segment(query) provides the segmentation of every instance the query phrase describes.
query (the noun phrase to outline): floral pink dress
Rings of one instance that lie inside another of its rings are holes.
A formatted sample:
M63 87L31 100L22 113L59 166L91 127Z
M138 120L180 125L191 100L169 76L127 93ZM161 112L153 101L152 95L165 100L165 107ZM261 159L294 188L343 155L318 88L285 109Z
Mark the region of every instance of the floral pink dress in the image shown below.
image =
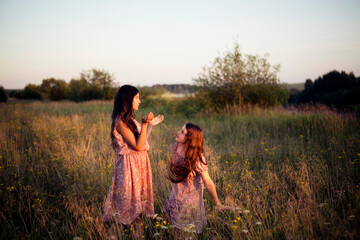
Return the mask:
M174 184L171 192L164 206L163 210L169 219L168 219L171 223L171 224L180 229L191 228L191 225L195 225L196 232L200 234L203 228L206 224L205 211L203 199L203 191L204 185L200 173L208 170L207 165L204 164L198 159L195 169L190 174L187 179L182 182ZM178 143L176 143L174 149L174 154L173 158L174 164L182 164L184 158L180 156L177 152Z
M116 154L118 155L114 168L111 185L107 195L103 215L103 221L115 221L127 225L132 223L138 217L143 214L151 218L154 214L154 205L152 183L152 176L150 163L147 151L136 151L131 148L115 128L113 132L115 138L114 142ZM140 131L140 124L134 119L139 131ZM150 149L147 142L147 150Z

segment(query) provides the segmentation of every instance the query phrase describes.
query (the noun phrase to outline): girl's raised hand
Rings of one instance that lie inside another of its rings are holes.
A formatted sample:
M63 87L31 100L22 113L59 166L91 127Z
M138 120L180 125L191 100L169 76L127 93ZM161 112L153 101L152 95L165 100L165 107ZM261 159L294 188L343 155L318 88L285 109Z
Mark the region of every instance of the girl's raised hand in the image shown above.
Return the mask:
M164 116L160 114L161 115L156 116L158 117L153 118L153 120L151 120L150 124L153 126L157 125L163 121L164 117Z
M214 208L220 212L229 211L233 211L234 209L234 207L228 206L221 204L218 205Z
M142 122L144 123L148 123L152 121L154 117L153 113L151 112L146 116L142 117Z

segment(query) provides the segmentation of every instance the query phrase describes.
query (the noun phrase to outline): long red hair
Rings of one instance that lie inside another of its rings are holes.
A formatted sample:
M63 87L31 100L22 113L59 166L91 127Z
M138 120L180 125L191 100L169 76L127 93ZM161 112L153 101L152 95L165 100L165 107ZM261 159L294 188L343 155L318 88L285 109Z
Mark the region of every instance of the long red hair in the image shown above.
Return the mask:
M185 125L187 130L185 148L185 156L184 160L181 165L175 164L170 160L170 166L169 179L174 183L178 183L184 181L195 168L198 159L205 164L207 164L203 159L204 152L203 143L203 132L200 126L192 123L188 123Z

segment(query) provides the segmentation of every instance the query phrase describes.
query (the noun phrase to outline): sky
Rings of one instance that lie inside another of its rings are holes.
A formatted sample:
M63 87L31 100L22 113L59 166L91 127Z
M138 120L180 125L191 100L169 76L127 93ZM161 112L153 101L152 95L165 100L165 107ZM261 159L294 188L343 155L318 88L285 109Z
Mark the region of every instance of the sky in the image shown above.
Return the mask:
M268 60L271 65L280 64L281 68L278 75L282 83L302 83L309 78L313 80L333 70L353 72L356 76L360 76L360 0L254 0L250 1L236 0L178 0L159 1L155 0L114 1L72 0L53 1L45 0L0 0L0 85L7 89L17 89L24 88L26 84L41 84L42 80L52 77L68 81L79 78L81 72L95 68L106 71L113 75L118 85L127 84L138 86L151 86L155 84L194 84L193 80L199 76L204 66L209 66L214 59L233 49L234 43L238 43L243 54L263 56L269 54Z

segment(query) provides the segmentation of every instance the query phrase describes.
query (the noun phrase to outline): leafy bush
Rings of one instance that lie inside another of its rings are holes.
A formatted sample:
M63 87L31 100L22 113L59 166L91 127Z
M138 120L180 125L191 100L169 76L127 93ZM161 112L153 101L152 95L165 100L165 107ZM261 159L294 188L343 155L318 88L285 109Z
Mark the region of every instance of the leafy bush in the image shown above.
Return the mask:
M228 51L222 58L217 56L210 67L205 67L203 73L195 81L200 87L200 93L199 97L213 108L222 108L229 105L257 104L263 106L272 106L284 101L288 96L283 85L281 85L277 74L280 68L280 65L271 66L267 59L268 55L262 57L251 55L244 55L240 52L238 44L235 44L233 51Z
M19 92L18 98L23 99L27 99L42 100L43 98L41 87L37 85L33 84L29 84L25 86L24 91Z
M49 78L51 79L45 79L42 81L41 88L43 94L50 100L59 100L68 99L69 97L69 87L67 83L63 80L58 80L54 78Z
M289 97L289 92L286 87L285 85L279 84L266 84L260 85L256 84L258 85L245 85L242 90L242 94L244 99L244 104L249 104L253 105L257 104L262 107L273 106L280 104L285 103Z
M86 80L76 80L72 79L69 84L69 99L76 102L82 101L86 100L87 84Z
M114 98L118 89L114 85L114 77L107 72L103 70L91 69L93 70L83 71L80 75L80 79L71 79L69 86L69 96L70 100L75 101L84 101L98 99L104 99L109 100Z
M3 86L0 86L0 102L6 102L8 98L8 96Z

